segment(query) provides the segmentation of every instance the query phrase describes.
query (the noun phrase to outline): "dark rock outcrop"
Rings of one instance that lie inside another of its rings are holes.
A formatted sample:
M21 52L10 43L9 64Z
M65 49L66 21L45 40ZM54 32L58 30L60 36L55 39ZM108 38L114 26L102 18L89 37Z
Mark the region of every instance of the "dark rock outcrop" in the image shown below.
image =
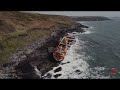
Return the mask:
M57 74L53 76L55 77L56 78L57 78L63 74Z
M59 67L58 68L54 70L54 73L61 71L62 69L63 68Z

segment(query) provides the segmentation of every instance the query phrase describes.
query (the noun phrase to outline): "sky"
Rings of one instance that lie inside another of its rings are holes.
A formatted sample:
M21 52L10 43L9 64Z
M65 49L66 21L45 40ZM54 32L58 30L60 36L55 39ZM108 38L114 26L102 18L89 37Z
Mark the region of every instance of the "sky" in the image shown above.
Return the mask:
M32 12L36 13L45 14L59 15L73 16L100 16L113 17L120 17L120 11L33 11ZM30 11L30 12L31 12L31 11Z

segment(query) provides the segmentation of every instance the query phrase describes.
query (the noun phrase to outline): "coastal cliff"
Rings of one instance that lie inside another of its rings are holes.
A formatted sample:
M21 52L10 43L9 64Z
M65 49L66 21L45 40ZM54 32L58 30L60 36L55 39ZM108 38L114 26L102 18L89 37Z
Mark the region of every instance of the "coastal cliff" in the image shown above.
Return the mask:
M14 12L9 12L3 11L5 12L0 12L0 78L18 78L40 78L40 74L38 77L37 73L42 73L43 76L44 74L44 73L50 70L55 66L59 64L51 61L48 53L47 50L48 47L55 47L60 37L62 37L65 33L70 32L76 31L79 32L83 32L85 31L81 28L88 28L88 27L76 22L75 20L70 17L66 16L52 15L36 14L28 13L17 12L13 11ZM36 68L39 71L37 72L36 72Z
M74 28L75 24L75 23L71 18L64 16L49 15L37 14L28 13L14 12L10 12L2 11L4 12L0 12L0 63L4 63L8 62L7 58L12 54L16 52L16 50L18 50L34 42L38 39L45 37L43 36L51 35L51 33L60 29L65 28Z

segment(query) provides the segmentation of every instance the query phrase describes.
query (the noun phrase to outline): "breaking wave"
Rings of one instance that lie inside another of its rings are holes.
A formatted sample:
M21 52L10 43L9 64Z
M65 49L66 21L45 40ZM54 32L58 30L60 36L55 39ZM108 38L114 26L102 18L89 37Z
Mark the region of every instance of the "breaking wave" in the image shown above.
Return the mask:
M43 77L46 79L81 79L96 78L94 79L99 78L109 78L108 76L106 77L100 74L100 71L102 71L106 69L103 67L99 67L91 68L88 62L86 61L91 58L93 58L89 56L85 56L85 52L84 52L81 50L87 46L83 45L85 44L85 42L81 40L78 39L77 35L80 35L76 33L76 39L75 37L76 43L72 45L71 45L70 49L67 52L67 54L64 60L56 67L55 67L44 75ZM79 53L80 52L82 53Z

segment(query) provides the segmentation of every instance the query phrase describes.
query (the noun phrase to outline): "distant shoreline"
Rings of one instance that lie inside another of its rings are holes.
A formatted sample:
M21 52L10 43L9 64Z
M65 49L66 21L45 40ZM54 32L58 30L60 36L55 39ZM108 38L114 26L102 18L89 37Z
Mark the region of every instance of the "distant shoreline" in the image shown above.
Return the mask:
M112 20L110 18L101 16L72 16L70 17L76 21L99 21Z

